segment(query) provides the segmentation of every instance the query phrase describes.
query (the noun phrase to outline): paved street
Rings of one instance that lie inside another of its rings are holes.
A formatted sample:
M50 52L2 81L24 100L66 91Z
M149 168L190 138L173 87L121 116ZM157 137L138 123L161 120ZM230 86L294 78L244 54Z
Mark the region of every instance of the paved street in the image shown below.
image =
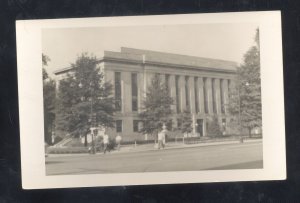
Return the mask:
M130 152L116 152L107 154L63 156L46 157L46 174L49 175L86 174L109 173L151 172L180 171L214 170L229 169L242 169L263 168L262 153L262 142L254 142L252 143L240 143L219 145L203 146L184 148Z

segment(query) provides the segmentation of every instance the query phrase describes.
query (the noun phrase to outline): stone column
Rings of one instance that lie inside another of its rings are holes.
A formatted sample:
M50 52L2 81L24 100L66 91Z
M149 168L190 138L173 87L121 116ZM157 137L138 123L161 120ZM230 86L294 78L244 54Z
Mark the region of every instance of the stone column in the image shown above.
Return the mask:
M212 92L212 79L210 78L206 78L206 86L208 106L208 112L209 114L213 114L213 107Z
M180 103L181 107L180 105L181 112L184 112L186 109L186 100L185 95L186 97L185 88L185 76L181 75L179 79L180 96Z
M198 79L198 94L199 110L201 114L204 114L205 113L204 104L204 99L203 84L203 79L204 78L200 77Z
M224 106L225 114L227 114L227 108L226 110L227 105L229 102L229 94L228 89L229 91L228 84L228 80L226 79L221 80L223 81L222 84L223 93L221 93L225 96L223 96L224 100Z
M176 113L176 88L175 79L175 75L170 75L169 82L169 89L171 98L173 98L173 106L172 104L171 108L174 113Z
M192 77L190 76L188 80L189 91L190 103L190 111L193 115L194 114L196 113L195 104L195 92L194 77Z
M122 108L124 105L123 112L126 113L132 112L132 96L131 79L131 73L129 72L122 72L121 75L122 80L123 84L122 93Z
M220 79L216 79L214 80L215 82L215 96L216 108L216 112L217 114L221 114L221 100L220 85Z

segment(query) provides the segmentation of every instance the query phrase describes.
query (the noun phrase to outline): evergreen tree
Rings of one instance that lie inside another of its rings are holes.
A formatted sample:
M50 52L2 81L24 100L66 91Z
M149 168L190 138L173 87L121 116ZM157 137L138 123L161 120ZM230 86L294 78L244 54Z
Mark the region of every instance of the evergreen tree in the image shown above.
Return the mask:
M171 126L172 122L171 118L172 114L171 106L173 103L173 99L169 95L169 91L167 87L161 80L159 74L155 74L151 81L151 83L147 90L145 99L143 102L143 107L142 111L139 116L143 122L143 126L141 130L144 134L148 134L156 136L159 130L164 124L167 126Z
M230 90L230 99L228 107L230 114L234 116L239 126L240 126L244 129L247 129L250 135L251 130L256 127L261 127L262 125L261 121L262 117L261 112L261 91L260 68L260 62L259 39L259 31L257 28L255 38L255 45L248 50L244 56L244 60L242 64L238 67L237 71L237 75L236 86L234 90Z
M191 113L187 110L184 111L184 112L179 115L178 120L178 121L180 124L178 128L178 130L179 130L183 133L191 133L193 129L192 126L193 120L192 122L192 117Z
M71 65L72 71L66 79L60 81L58 95L57 127L58 130L66 131L67 132L74 136L82 135L86 136L91 127L95 127L99 126L106 127L114 127L114 122L113 115L115 111L114 104L114 100L112 96L112 85L109 83L104 81L104 75L97 66L97 58L84 53L78 57L75 63Z
M222 130L220 126L218 121L218 117L217 116L213 116L208 122L207 127L207 135L210 136L221 136L222 134Z
M54 129L55 111L55 96L56 92L55 81L48 76L46 69L45 71L45 66L47 66L50 59L49 57L43 54L42 54L43 74L43 95L44 115L44 139L46 143L51 144L51 136Z

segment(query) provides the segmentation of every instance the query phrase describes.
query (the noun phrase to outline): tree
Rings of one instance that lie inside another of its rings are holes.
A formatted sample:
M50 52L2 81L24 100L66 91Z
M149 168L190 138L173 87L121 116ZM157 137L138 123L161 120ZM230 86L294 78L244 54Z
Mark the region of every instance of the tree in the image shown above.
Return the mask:
M208 119L207 130L207 135L210 136L218 136L222 135L222 130L220 126L218 121L218 117L217 116L213 116L209 121Z
M243 63L238 67L237 72L236 86L235 89L230 91L230 98L228 109L231 115L235 117L238 122L240 127L248 130L250 137L251 135L251 130L256 127L262 127L261 102L261 91L260 68L260 60L259 37L259 31L257 28L255 38L255 44L245 53Z
M193 129L192 126L193 121L192 120L191 113L187 110L184 111L184 112L180 114L178 118L178 122L180 123L178 129L179 130L183 133L191 133Z
M49 77L49 76L45 68L45 66L47 66L50 59L49 57L43 54L42 53L43 75L43 95L44 115L44 139L48 144L52 144L51 139L52 134L54 127L53 129L55 118L55 106L56 88L55 81Z
M172 114L171 106L173 103L173 99L169 96L169 92L167 87L161 80L159 74L155 74L151 81L151 83L147 90L145 99L143 102L143 107L142 112L138 115L143 123L143 127L140 131L145 134L156 135L161 127L165 124L166 126L170 126L172 122L171 118Z
M78 57L75 63L71 64L72 72L68 74L67 78L60 81L58 93L57 129L60 130L65 131L76 137L82 135L86 136L91 127L95 127L99 126L106 127L114 127L114 122L113 115L115 111L114 102L112 95L112 85L109 83L104 81L104 75L97 66L97 60L95 56L90 56L86 53L84 53Z

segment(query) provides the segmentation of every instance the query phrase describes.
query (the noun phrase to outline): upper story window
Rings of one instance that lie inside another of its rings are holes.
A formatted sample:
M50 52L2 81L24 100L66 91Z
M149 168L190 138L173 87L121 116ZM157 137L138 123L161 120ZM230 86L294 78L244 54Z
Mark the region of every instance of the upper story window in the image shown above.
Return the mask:
M204 109L206 114L208 114L209 110L208 112L208 101L207 86L207 78L203 78L203 86L204 100Z
M180 96L179 81L179 77L181 77L177 75L175 78L175 82L176 96L176 107L177 113L178 113L182 112L180 110Z
M121 86L121 73L119 72L115 72L115 107L117 111L121 111L122 109L122 101L121 97L122 93Z
M199 100L198 95L199 97L198 90L198 84L197 86L198 82L198 78L196 76L194 79L194 84L195 98L195 109L196 113L199 113Z
M190 96L189 91L189 76L186 76L185 79L185 92L186 106L186 110L189 111L190 111L190 99L189 94Z
M131 75L131 79L132 95L132 111L137 111L138 109L138 90L137 73L132 73Z

